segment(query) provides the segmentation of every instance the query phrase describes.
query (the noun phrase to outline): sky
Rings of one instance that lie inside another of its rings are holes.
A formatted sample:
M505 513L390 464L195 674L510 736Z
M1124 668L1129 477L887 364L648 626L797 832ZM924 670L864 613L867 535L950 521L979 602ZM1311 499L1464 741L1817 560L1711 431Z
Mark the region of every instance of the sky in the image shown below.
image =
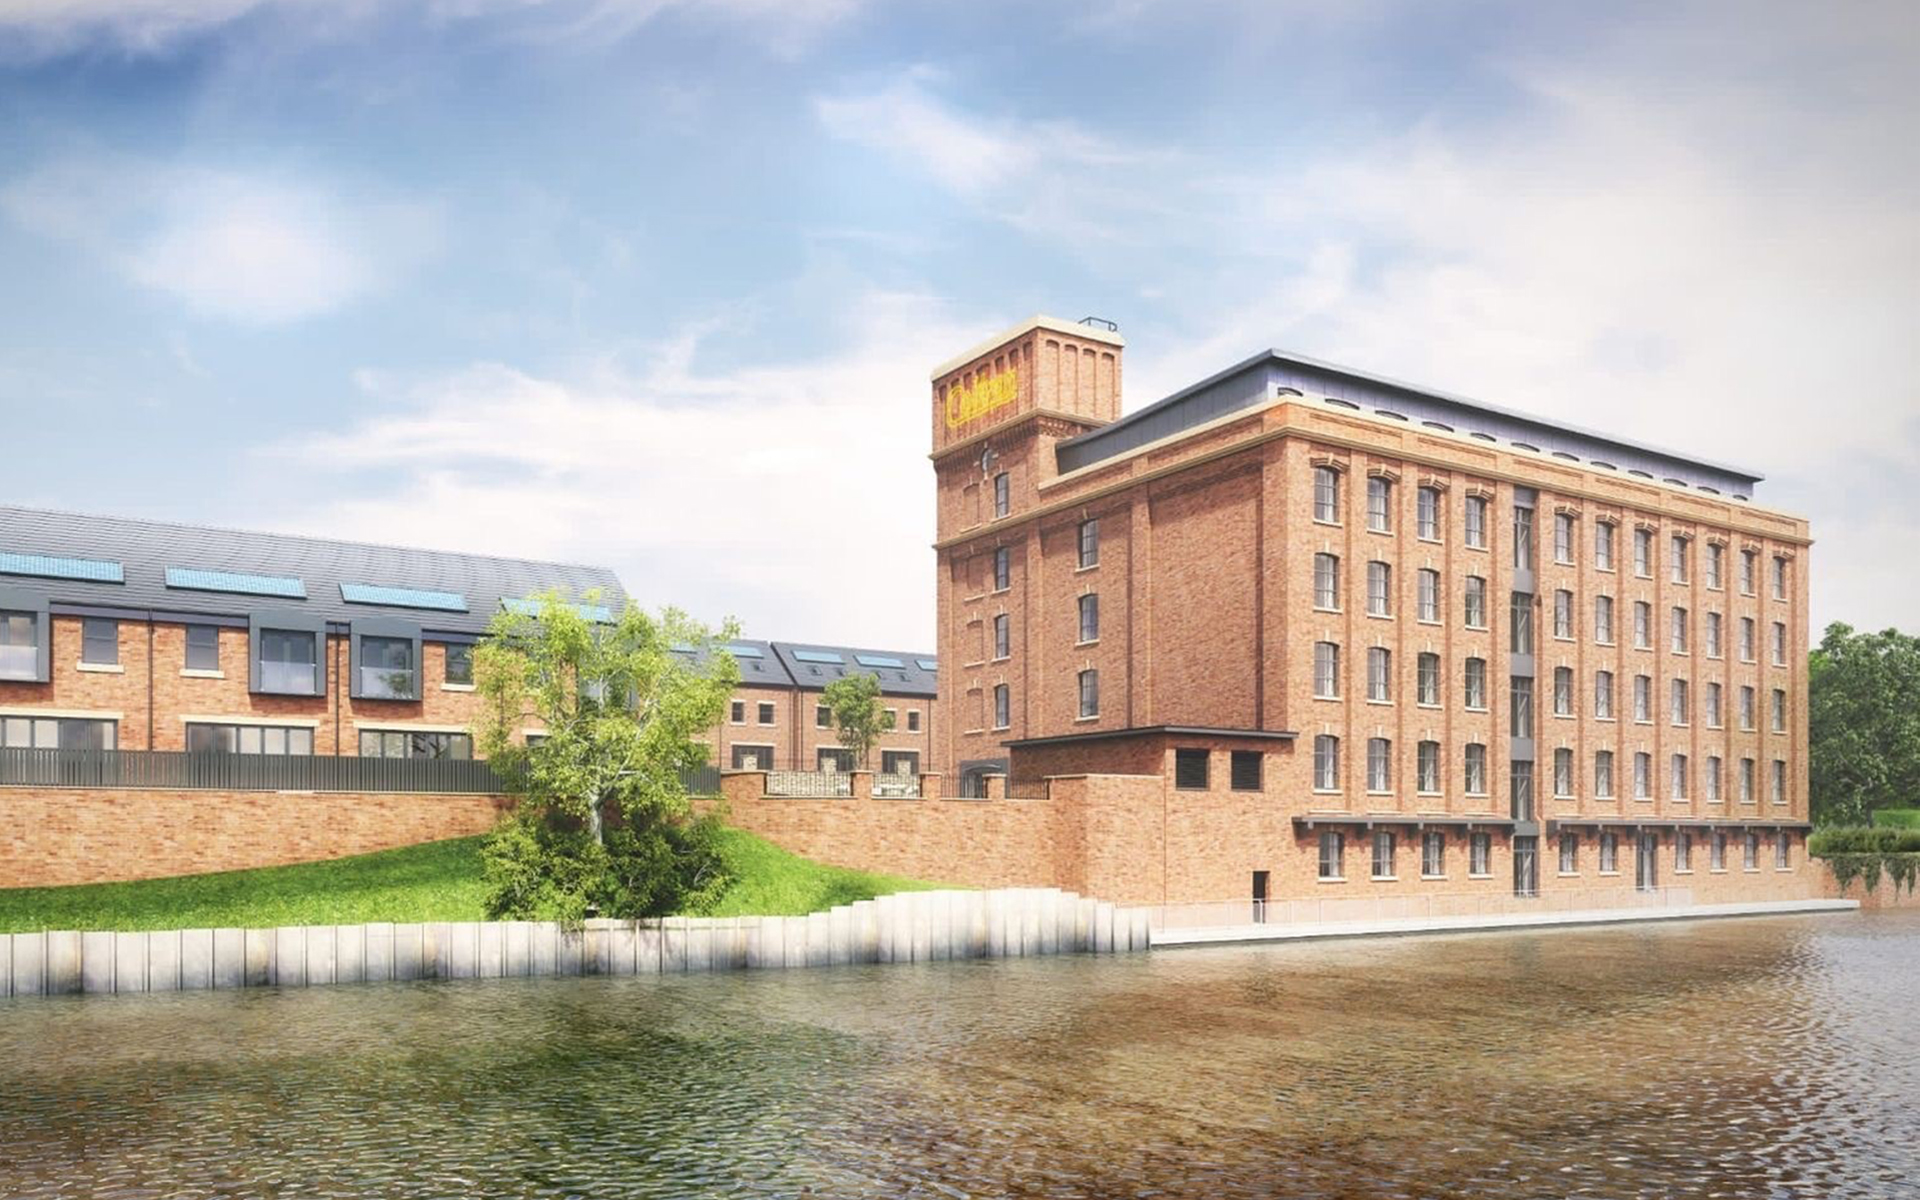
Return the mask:
M0 8L0 501L606 565L641 603L739 619L747 636L930 650L935 642L928 372L937 362L1034 313L1114 319L1126 335L1125 408L1135 409L1262 349L1277 346L1762 472L1755 500L1811 519L1812 623L1920 629L1920 15L1912 2L1563 4L1365 0L1125 0L1068 5L782 0L15 0Z

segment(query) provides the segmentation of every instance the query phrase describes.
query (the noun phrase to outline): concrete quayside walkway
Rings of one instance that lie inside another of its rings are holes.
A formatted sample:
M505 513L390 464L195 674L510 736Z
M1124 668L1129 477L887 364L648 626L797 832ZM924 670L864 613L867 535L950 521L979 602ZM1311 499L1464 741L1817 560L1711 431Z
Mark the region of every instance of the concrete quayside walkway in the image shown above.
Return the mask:
M1231 906L1242 918L1232 921L1224 911L1211 923L1195 910L1227 906L1172 906L1149 910L1149 945L1155 948L1318 939L1507 930L1852 911L1860 909L1859 901L1836 899L1800 899L1706 904L1648 904L1640 906L1549 909L1530 911L1520 908L1488 912L1361 915L1337 915L1319 919L1276 919L1272 910L1243 901Z

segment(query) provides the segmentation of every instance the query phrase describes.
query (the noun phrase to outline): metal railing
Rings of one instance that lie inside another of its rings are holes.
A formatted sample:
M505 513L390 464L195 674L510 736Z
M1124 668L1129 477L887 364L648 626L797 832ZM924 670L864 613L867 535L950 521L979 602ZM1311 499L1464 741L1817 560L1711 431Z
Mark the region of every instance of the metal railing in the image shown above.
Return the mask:
M223 791L298 791L473 794L491 795L505 792L500 778L485 760L110 750L0 748L0 785L76 788L140 788ZM682 771L682 782L691 795L717 795L720 791L720 772L710 765Z
M1554 914L1690 907L1694 902L1692 888L1660 887L1646 890L1626 887L1551 889L1522 897L1509 891L1416 893L1396 896L1349 896L1257 901L1250 899L1149 906L1150 924L1153 929L1184 930L1262 925L1307 925L1476 918L1531 914Z
M768 772L766 794L778 796L813 797L843 797L852 795L851 775L843 772L829 771L774 770Z
M872 796L879 798L917 798L921 795L919 774L911 772L892 773L876 773L872 780Z

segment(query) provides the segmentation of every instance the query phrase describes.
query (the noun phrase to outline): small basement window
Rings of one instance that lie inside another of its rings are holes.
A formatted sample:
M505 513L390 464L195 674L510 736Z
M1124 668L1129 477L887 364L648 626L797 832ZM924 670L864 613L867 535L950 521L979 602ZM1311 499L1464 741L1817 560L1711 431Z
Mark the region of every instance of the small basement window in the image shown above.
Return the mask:
M1230 787L1237 791L1260 791L1262 787L1262 752L1237 750L1230 753Z
M1206 790L1209 785L1209 751L1202 749L1176 748L1175 753L1175 787L1184 790Z

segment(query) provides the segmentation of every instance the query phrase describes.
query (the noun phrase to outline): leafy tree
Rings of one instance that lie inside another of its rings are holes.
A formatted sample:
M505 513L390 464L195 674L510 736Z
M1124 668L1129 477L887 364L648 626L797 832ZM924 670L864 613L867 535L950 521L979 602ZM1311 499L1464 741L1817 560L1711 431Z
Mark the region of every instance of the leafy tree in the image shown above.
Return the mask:
M538 615L501 612L474 654L474 673L483 713L474 729L476 745L501 775L516 805L488 837L483 852L491 916L575 921L593 913L624 918L669 914L717 896L728 882L717 846L717 818L694 818L681 773L706 761L700 738L719 721L738 679L737 663L715 644L736 635L730 622L715 635L674 608L653 616L630 604L610 623L591 621L578 606L550 593L540 598ZM530 744L514 741L516 734L537 721L545 733Z
M1866 824L1874 809L1920 804L1920 639L1891 629L1875 634L1860 634L1844 623L1833 623L1810 657L1810 800L1813 819L1821 825Z
M828 684L823 691L823 702L827 705L841 745L851 752L862 769L868 767L872 749L881 735L894 729L894 718L882 707L880 685L876 674L845 675Z

